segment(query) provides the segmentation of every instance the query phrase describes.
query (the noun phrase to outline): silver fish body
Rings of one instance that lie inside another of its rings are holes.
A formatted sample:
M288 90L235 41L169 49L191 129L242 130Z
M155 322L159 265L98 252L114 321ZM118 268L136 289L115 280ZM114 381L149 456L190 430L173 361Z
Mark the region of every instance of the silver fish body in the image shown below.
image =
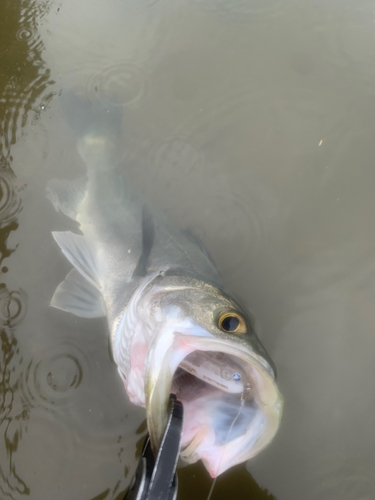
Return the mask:
M213 478L232 466L256 455L274 438L280 424L283 401L275 381L275 367L254 331L251 318L225 288L212 260L198 239L190 233L172 229L163 216L148 206L128 185L120 168L113 166L115 146L105 131L88 132L78 140L78 149L87 166L87 174L77 181L51 180L46 193L56 209L78 222L81 234L54 232L54 238L74 268L57 288L51 302L52 306L83 317L107 316L113 355L131 402L146 407L148 426L154 450L158 447L166 421L169 394L173 390L184 405L185 413L181 456L188 464L202 459ZM233 392L227 377L241 379L240 391Z

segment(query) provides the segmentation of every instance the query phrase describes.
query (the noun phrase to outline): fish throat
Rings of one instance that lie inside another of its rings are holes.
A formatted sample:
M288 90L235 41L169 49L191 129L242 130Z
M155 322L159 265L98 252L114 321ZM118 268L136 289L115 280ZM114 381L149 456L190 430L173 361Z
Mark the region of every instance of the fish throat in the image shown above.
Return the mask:
M249 447L255 442L264 424L264 417L254 391L255 386L241 360L224 352L195 350L183 359L174 373L171 390L183 404L185 417L182 440L181 458L189 463L202 459L213 477L217 476L221 471L223 464L226 464L235 448L239 449L241 440L246 439ZM250 439L253 443L249 443L249 434L254 436Z

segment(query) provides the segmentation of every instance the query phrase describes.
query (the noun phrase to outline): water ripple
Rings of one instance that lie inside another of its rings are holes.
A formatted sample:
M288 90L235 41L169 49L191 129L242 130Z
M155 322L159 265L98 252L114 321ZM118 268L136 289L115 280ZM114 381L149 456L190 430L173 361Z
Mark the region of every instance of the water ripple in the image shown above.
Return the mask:
M266 232L270 225L270 217L274 217L278 210L278 204L271 190L261 182L250 179L245 181L235 172L227 170L226 175L218 175L218 162L206 157L205 149L199 141L205 138L199 133L200 125L196 134L188 129L191 136L175 135L150 150L148 159L149 171L145 174L145 168L140 169L152 188L163 183L164 201L164 210L172 222L176 219L176 223L181 227L189 227L205 243L217 264L234 274L243 270L243 266L257 255L267 236ZM248 186L245 194L240 187L244 182ZM152 193L147 191L147 196L152 197ZM146 190L142 188L144 195Z
M0 80L0 262L14 251L7 248L7 241L10 233L18 227L17 216L21 209L20 191L24 188L17 184L16 178L11 169L12 158L11 149L20 135L30 116L35 117L48 102L52 95L49 88L52 83L49 70L45 67L42 57L43 44L38 33L38 23L48 7L48 1L32 0L28 2L6 2L10 5L6 8L6 21L2 21L2 30L1 67L6 69ZM23 290L11 290L2 282L0 288L0 341L1 345L0 364L0 425L1 429L0 460L0 497L14 499L30 494L30 488L22 476L23 472L16 458L30 415L29 409L23 404L19 389L25 362L15 332L26 316L28 297ZM3 266L2 273L6 272L8 268Z
M18 41L27 42L32 45L39 37L38 32L38 18L43 15L43 10L38 9L38 5L35 1L30 3L30 5L21 9L20 17L19 22L20 27L16 33L16 37Z
M0 149L6 157L6 152L9 156L11 146L16 142L18 134L21 128L25 126L30 112L34 112L34 116L38 116L41 110L45 109L55 93L48 88L54 83L50 78L50 71L47 69L39 68L37 74L33 80L23 87L22 92L20 92L20 86L23 84L15 78L10 81L0 96L0 108L3 104L6 111L2 114L3 118L0 122L0 130L2 130L2 138L0 142Z
M273 89L252 89L250 85L245 82L243 88L238 88L236 92L228 91L215 102L208 102L204 109L193 115L177 129L177 133L194 138L199 136L204 138L200 140L221 140L213 134L223 135L222 129L226 126L226 134L232 136L237 135L240 142L246 136L245 146L253 149L268 148L277 141L283 140L284 148L294 156L298 154L316 151L321 138L326 136L333 126L339 122L342 112L338 115L339 106L334 99L325 98L315 91L303 88Z
M194 171L201 171L205 164L205 157L203 152L198 146L194 145L188 137L178 136L172 136L159 145L156 150L150 153L150 161L154 167L154 170L157 174L166 178L173 179L175 172L177 176L185 175L190 175Z
M19 194L20 189L16 186L16 177L10 169L2 168L0 170L0 229L15 221L17 215L21 209L21 200Z
M152 9L156 7L160 8L167 1L163 0L112 0L121 6L124 10L131 11L147 10Z
M17 326L22 322L26 315L27 311L27 296L26 292L22 290L10 292L4 284L0 284L0 325L10 327L8 328L13 328Z
M65 342L47 348L41 353L42 360L40 354L32 360L24 371L21 386L23 398L30 407L40 407L54 412L60 406L64 406L65 410L69 404L74 404L74 397L83 379L90 379L90 373L89 362L86 355L79 346L65 341Z
M261 208L258 210L257 203L251 203L234 187L229 184L215 194L209 195L203 209L194 214L191 226L195 228L196 235L201 238L212 255L215 262L223 269L233 277L236 272L240 273L253 257L259 252L260 246L265 239Z
M46 2L32 2L22 9L17 30L8 34L13 36L18 42L12 46L13 62L7 72L7 78L0 82L0 131L1 135L0 146L0 152L5 158L9 158L11 146L15 143L22 127L26 124L30 112L37 112L47 105L53 94L49 88L54 82L50 79L50 70L45 67L42 57L44 46L38 31L38 22L47 10ZM2 52L7 53L6 45Z
M315 483L317 486L308 498L315 500L323 498L338 498L341 500L372 500L375 496L375 482L373 478L372 460L366 461L359 455L354 459L343 459L339 455L330 460L324 460L325 464L324 473L317 477Z
M374 67L375 47L374 19L375 15L375 2L368 2L352 0L313 0L321 9L317 10L319 16L310 16L310 11L304 12L304 19L310 19L311 24L306 26L306 38L311 40L311 47L315 54L312 58L310 54L303 54L303 59L311 58L314 63L316 74L326 85L333 77L338 91L344 92L361 82L372 95L375 71ZM311 66L305 61L301 64L308 70L312 70ZM354 92L348 100L349 101L359 92Z
M193 8L205 11L215 16L219 16L225 19L248 22L254 19L259 20L259 16L265 16L269 18L281 15L288 7L288 4L283 0L209 0L205 2L194 0L188 4Z
M105 106L132 107L138 107L147 97L148 91L147 80L147 76L143 70L135 63L129 61L127 62L115 63L107 67L103 68L91 75L86 85L87 96L90 97L97 95L99 99Z
M22 41L26 41L28 42L33 39L36 35L36 31L26 27L22 27L17 31L16 36L17 40Z
M181 196L189 197L190 224L211 250L217 261L228 262L228 269L239 272L261 252L272 247L276 227L281 226L286 215L280 209L280 196L290 196L291 188L298 183L301 175L310 175L312 161L317 172L317 166L325 160L319 143L323 137L327 142L338 123L342 113L335 99L329 99L312 90L297 88L252 90L246 83L241 89L224 93L219 100L207 103L199 112L194 113L178 127L173 137L153 148L150 160L154 170L151 174L159 176L180 187ZM274 169L279 163L287 165L282 170ZM293 196L299 197L299 190L292 190Z
M8 249L7 242L10 232L16 230L18 226L17 217L22 208L21 199L19 195L23 187L17 186L17 180L10 167L2 167L0 162L0 264L14 252L17 247ZM3 273L8 271L6 266L1 269ZM6 164L8 162L2 162Z
M60 484L70 479L72 475L66 472L70 464L76 460L76 445L73 432L65 422L57 419L51 414L42 410L35 409L30 416L27 427L22 428L16 420L11 421L7 429L6 434L8 441L8 448L12 446L12 443L17 442L18 453L28 459L19 461L17 465L17 471L24 481L23 484L17 484L11 475L6 478L5 486L16 495L11 498L19 499L20 495L33 494L33 498L37 498L43 490L49 492L51 496L42 494L42 498L55 498L55 494L60 488ZM36 459L41 452L44 460Z
M359 13L363 13L367 15L365 16L370 16L371 14L375 14L375 8L374 4L372 0L360 0L362 1L354 0L313 0L313 3L320 5L322 5L327 8L336 8L340 11L349 13L350 14Z
M18 397L18 383L20 368L24 360L19 349L17 340L14 336L14 329L24 319L27 309L27 294L23 291L11 291L2 283L0 289L0 332L1 348L0 371L0 425L3 431L4 448L8 453L0 455L0 492L7 497L14 498L13 494L29 494L29 488L16 471L16 466L14 460L14 454L18 449L24 426L24 422L29 419L29 412L22 404Z

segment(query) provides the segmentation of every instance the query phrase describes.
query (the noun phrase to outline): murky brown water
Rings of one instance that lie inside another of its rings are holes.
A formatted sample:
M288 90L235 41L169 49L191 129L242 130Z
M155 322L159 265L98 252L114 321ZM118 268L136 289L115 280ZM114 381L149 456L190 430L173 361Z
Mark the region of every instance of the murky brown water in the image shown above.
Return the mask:
M105 320L83 320L47 307L55 289L70 267L51 238L51 230L67 229L69 222L55 212L43 193L49 178L74 178L83 167L60 106L59 93L72 89L112 106L122 106L123 165L136 188L164 211L176 226L192 228L205 242L228 285L250 305L261 327L261 336L278 367L279 383L285 398L285 418L275 442L257 458L219 477L212 499L239 498L293 500L365 500L375 499L375 427L372 423L375 407L375 222L375 6L371 0L86 0L34 1L2 0L0 4L0 330L0 500L121 499L134 470L145 430L144 411L129 404L108 351ZM212 481L198 464L180 470L180 500L205 500Z

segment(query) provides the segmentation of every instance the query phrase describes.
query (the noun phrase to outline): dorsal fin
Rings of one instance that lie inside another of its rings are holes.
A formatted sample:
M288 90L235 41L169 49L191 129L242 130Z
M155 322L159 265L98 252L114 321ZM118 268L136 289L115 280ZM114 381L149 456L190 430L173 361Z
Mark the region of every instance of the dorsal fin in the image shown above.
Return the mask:
M187 237L188 240L198 246L201 251L207 258L215 268L216 270L216 265L212 257L204 245L200 238L193 233L190 229L185 229L181 232Z

